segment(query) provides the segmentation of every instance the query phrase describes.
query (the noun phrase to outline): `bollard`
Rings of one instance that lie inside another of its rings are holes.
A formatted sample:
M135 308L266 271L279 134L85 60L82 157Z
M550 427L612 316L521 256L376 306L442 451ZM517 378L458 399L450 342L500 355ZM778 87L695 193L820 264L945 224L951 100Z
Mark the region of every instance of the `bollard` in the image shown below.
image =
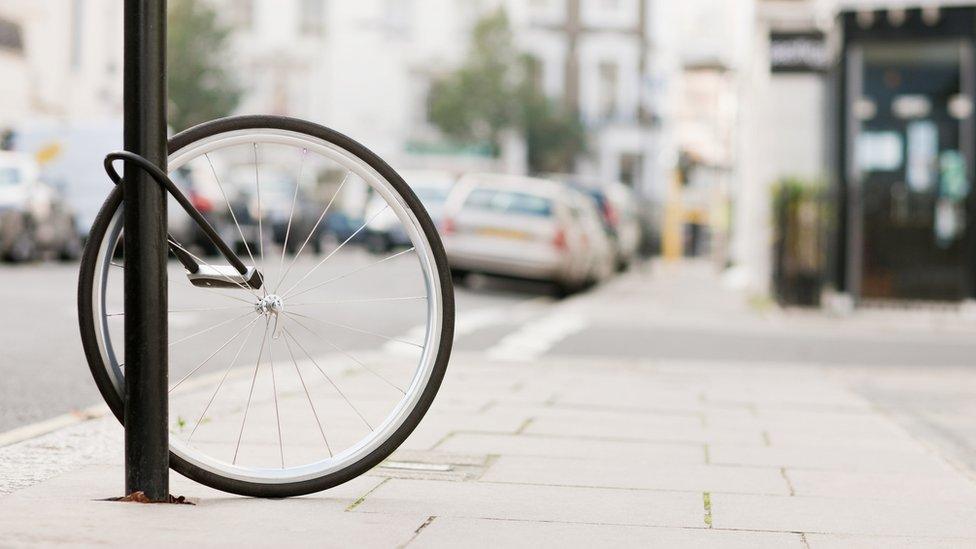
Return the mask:
M167 292L166 191L143 170L126 166L123 187L125 204L124 213L125 402L124 413L125 437L125 494L142 491L150 501L160 502L169 500L168 471L169 467L168 422L168 383ZM166 172L166 142L166 0L124 0L124 149L143 157Z

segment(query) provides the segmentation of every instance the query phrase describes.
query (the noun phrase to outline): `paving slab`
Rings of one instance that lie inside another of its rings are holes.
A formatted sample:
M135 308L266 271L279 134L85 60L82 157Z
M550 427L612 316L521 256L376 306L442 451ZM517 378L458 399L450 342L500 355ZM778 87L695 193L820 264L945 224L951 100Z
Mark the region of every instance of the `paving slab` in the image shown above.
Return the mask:
M568 522L590 524L699 527L703 525L702 494L691 493L554 486L517 485L474 482L462 483L399 479L391 479L380 486L355 508L354 512L459 517L470 518Z
M820 447L754 447L739 445L709 444L710 462L715 464L778 467L848 471L941 471L950 467L939 456L925 452L917 448L912 451L893 451L858 449L849 449L843 452L837 446L827 445Z
M909 536L914 537L954 537L970 539L976 545L976 507L956 504L933 505L930 501L899 498L884 500L861 498L838 498L783 496L766 496L727 494L711 494L712 524L718 528L848 534Z
M451 548L464 547L469 549L520 548L550 548L583 547L618 548L643 547L679 547L741 549L801 549L805 547L799 534L783 533L726 531L701 528L670 528L545 522L541 523L517 520L467 519L448 517L436 517L421 532L409 546L421 548Z
M859 549L915 549L922 547L929 549L970 549L974 546L973 539L957 538L916 537L900 536L876 536L825 534L806 534L805 538L809 549L845 549L855 547Z
M778 469L733 467L698 464L663 464L631 458L619 458L600 460L515 456L501 456L480 480L487 482L494 482L653 490L668 490L700 492L721 492L789 495L790 486Z
M617 459L641 459L646 464L681 464L685 465L704 464L705 451L702 445L695 443L661 443L638 441L614 441L587 439L577 437L537 435L527 433L515 434L501 434L457 432L437 446L437 450L452 451L463 451L506 456L532 456L612 460Z
M392 516L346 513L345 509L361 496L381 482L381 478L365 476L323 494L282 500L256 500L232 496L202 487L174 474L170 477L174 493L187 493L196 505L150 505L102 501L98 499L119 495L113 489L121 480L119 467L92 467L64 475L0 499L0 546L90 545L170 547L196 545L237 547L260 545L294 547L306 547L311 543L335 547L358 545L382 547L406 543L428 516L404 514Z
M917 471L885 472L861 471L828 471L797 469L787 469L783 472L797 496L817 496L851 498L883 499L887 500L898 499L917 500L935 502L950 502L958 504L976 505L976 491L973 484L952 471L929 473L921 473Z

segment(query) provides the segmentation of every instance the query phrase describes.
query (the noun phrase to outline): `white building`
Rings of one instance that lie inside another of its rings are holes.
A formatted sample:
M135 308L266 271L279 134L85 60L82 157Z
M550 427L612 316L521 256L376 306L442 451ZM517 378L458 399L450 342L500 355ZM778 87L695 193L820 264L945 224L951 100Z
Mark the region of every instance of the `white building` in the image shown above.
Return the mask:
M417 152L415 145L431 139L434 133L427 119L426 96L432 77L460 62L468 42L467 32L478 13L477 2L457 0L362 0L355 2L316 0L213 0L224 8L218 11L237 27L234 64L247 91L240 113L272 113L304 118L332 127L359 140L393 164L412 167L429 161L428 155ZM460 160L464 167L485 168L493 165L482 158Z
M591 132L591 152L578 168L591 175L630 182L648 198L659 199L659 185L673 164L674 152L666 136L667 67L661 17L668 3L658 0L362 0L355 2L316 0L215 0L225 7L219 11L240 27L235 48L243 80L249 91L241 112L270 112L308 118L350 134L399 166L443 162L474 169L524 170L524 164L512 153L497 163L483 157L437 153L439 137L427 119L427 93L432 79L456 67L464 57L476 19L501 6L509 13L518 45L540 62L543 89L551 96L578 109Z
M0 95L4 100L0 102L0 124L14 124L37 117L92 119L120 116L122 104L122 3L115 0L1 0L0 17L4 29L0 33L18 43L13 47L0 45Z
M632 185L647 200L659 201L676 156L669 136L669 87L674 66L666 22L671 10L669 3L657 0L510 0L504 3L512 17L519 46L538 61L543 88L549 96L565 102L571 108L579 112L590 134L590 152L578 165L579 171L607 180L620 180Z

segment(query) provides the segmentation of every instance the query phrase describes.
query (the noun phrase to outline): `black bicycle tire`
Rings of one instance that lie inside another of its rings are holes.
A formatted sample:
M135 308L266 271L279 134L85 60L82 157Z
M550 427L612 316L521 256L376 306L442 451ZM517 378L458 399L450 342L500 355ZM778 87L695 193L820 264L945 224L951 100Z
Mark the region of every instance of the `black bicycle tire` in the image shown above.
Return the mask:
M431 247L442 293L442 328L439 346L430 378L416 405L398 429L376 449L359 460L337 471L316 478L288 483L260 483L227 478L198 467L170 452L170 468L188 478L215 489L244 496L277 498L298 496L327 490L356 478L377 465L403 443L416 428L434 400L445 374L453 346L455 307L452 282L446 255L434 224L416 196L399 175L383 160L350 137L315 123L287 117L262 115L229 117L204 123L173 136L168 142L168 150L171 154L198 140L226 132L251 129L275 129L305 134L336 145L361 159L390 183L416 217ZM92 309L93 288L98 251L112 218L122 202L122 187L117 185L110 193L95 219L81 260L78 287L79 323L83 347L92 375L105 402L119 421L123 421L123 397L117 392L105 366L98 346Z

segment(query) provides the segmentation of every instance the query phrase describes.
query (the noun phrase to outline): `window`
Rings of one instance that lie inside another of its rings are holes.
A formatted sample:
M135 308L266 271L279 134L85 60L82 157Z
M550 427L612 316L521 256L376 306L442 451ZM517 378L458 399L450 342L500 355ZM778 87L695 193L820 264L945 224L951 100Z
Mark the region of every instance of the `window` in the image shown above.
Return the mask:
M301 0L300 21L300 32L305 35L320 36L324 33L325 27L325 0Z
M625 153L620 156L620 180L632 188L637 188L642 176L642 167L643 159L642 155L633 153Z
M473 209L503 213L541 217L548 217L552 215L552 204L549 199L525 193L501 191L481 188L471 192L464 204L464 209Z
M20 174L17 168L11 167L0 167L0 187L19 185L20 181Z
M619 68L617 64L609 61L599 63L598 74L600 86L599 97L599 114L601 118L611 118L616 115L617 107L617 101L619 82Z
M405 37L409 35L412 29L413 20L415 12L414 0L386 0L383 5L383 15L389 32Z
M17 23L4 19L0 19L0 50L5 50L19 53L23 53L23 40L21 28Z
M229 10L232 18L232 24L237 27L243 29L250 29L253 27L254 19L255 4L254 0L236 0L232 3L234 7Z
M70 54L70 64L73 69L77 69L81 66L82 56L84 13L84 0L73 0L71 8L71 16L70 45L71 49Z

